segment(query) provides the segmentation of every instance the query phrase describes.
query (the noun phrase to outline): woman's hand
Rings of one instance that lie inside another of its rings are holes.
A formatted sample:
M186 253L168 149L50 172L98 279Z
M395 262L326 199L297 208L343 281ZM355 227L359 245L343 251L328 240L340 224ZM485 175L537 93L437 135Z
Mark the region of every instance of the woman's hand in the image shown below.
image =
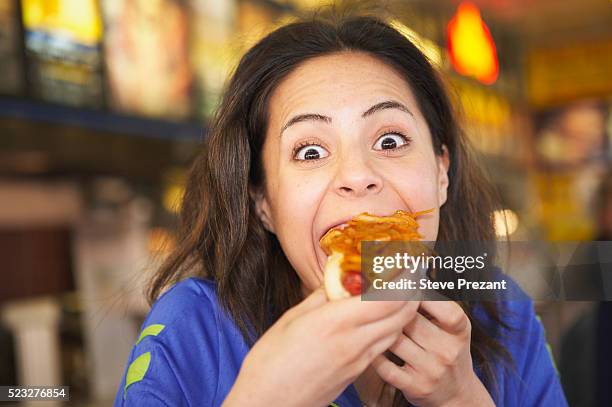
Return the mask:
M423 301L420 306L420 312L405 327L402 336L388 349L405 362L403 366L398 366L382 355L378 356L372 365L383 380L402 391L406 399L416 406L494 406L492 399L484 386L474 372L470 352L471 324L463 309L454 301Z
M402 334L402 329L416 314L418 302L380 301L362 302L359 296L328 303L323 290L318 289L302 302L288 311L258 340L246 357L233 387L225 401L223 406L262 406L279 405L297 407L327 406L378 356L391 346Z

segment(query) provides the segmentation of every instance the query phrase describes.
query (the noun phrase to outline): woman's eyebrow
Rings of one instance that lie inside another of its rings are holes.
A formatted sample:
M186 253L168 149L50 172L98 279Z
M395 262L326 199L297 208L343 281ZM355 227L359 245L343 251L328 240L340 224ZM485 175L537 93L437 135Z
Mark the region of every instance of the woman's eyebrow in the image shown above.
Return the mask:
M294 124L301 122L308 121L322 121L326 123L331 123L332 119L330 117L319 114L314 114L311 113L307 114L303 114L297 115L293 117L285 124L281 130L280 135L282 136L283 132L289 127Z
M376 104L371 107L362 114L362 118L369 116L379 111L387 109L397 109L407 113L414 117L413 113L409 110L406 106L399 102L391 100L387 100L389 101L384 101Z

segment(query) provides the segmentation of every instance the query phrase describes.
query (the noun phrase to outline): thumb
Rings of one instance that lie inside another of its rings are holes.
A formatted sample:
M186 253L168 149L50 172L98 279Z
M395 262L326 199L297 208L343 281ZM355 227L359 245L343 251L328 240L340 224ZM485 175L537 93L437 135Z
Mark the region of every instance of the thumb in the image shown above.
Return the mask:
M327 302L327 297L323 288L321 287L314 291L295 307L296 313L302 314L314 309L318 308Z

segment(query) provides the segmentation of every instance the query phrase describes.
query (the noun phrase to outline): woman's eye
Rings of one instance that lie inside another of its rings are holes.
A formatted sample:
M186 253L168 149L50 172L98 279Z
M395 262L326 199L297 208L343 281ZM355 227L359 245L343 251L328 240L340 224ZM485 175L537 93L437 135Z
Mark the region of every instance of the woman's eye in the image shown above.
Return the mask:
M410 140L409 138L401 134L397 133L387 133L380 137L376 142L373 148L376 150L390 150L398 148L408 144Z
M327 157L328 153L324 148L318 145L308 145L301 147L297 148L293 157L297 160L314 160L323 158Z

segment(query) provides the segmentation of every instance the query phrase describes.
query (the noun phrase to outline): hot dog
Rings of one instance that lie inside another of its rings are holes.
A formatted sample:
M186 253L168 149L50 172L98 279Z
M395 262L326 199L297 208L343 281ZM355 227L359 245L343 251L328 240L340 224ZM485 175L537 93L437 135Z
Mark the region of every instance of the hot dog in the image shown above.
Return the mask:
M328 256L324 272L324 287L327 295L330 300L345 298L362 293L362 287L373 280L366 277L367 281L363 281L361 270L361 241L415 241L420 240L424 237L418 233L417 217L432 210L413 213L401 210L397 210L392 216L377 216L364 212L352 218L346 225L332 228L320 239L320 246Z

